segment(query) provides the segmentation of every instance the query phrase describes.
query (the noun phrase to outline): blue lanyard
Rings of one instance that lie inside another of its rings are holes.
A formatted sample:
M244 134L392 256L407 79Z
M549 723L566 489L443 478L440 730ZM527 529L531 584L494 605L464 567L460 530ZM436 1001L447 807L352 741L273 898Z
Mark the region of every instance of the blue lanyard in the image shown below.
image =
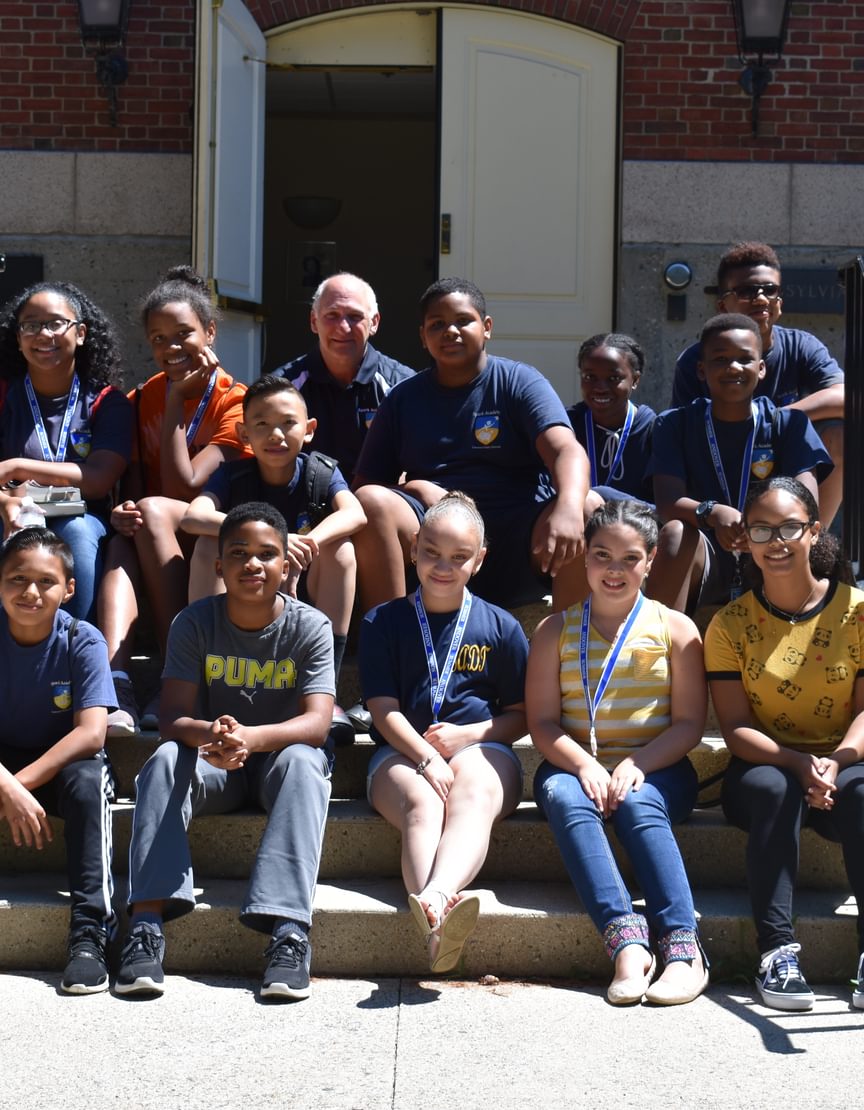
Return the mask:
M705 411L706 436L714 468L727 505L732 505L732 499L719 450L711 412L711 402L708 401ZM749 485L751 465L757 421L757 409L755 404L751 404L751 412L752 424L745 447L738 496L738 511L743 512Z
M214 369L211 374L207 386L203 395L200 400L192 419L186 431L186 442L188 448L191 445L202 421L214 389L218 373L218 369ZM166 394L171 385L170 381L166 381Z
M64 462L72 418L77 405L80 389L78 375L74 374L58 439L56 453L52 453L41 413L29 373L25 374L24 384L44 462Z
M621 652L643 603L643 595L639 593L629 614L619 632L606 659L594 694L590 691L588 672L588 650L591 604L590 596L583 604L580 634L580 669L584 696L589 715L589 738L592 757L597 757L597 745L595 729L596 715Z
M469 590L464 590L463 598L442 673L439 679L438 662L419 586L414 595L415 610L420 627L426 654L430 683L430 699L434 724L438 722L438 717L454 667L470 612L473 598Z
M629 401L624 425L621 431L614 457L607 474L607 482L611 483L622 460L625 448L636 413L636 406ZM594 421L590 411L585 412L585 430L591 473L591 487L599 485L596 458L594 431ZM619 477L623 477L623 472Z

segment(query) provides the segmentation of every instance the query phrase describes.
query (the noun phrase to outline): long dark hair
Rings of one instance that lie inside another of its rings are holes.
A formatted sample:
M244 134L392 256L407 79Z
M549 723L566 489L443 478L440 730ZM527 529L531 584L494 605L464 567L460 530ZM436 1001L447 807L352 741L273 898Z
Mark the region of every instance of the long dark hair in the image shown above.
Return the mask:
M58 281L45 281L30 286L7 303L0 312L0 375L10 380L24 375L27 370L26 360L19 348L17 327L20 313L31 297L41 293L51 293L61 297L68 303L79 323L86 325L86 336L75 357L75 370L81 380L98 386L121 385L121 364L119 340L113 324L107 315L79 288L69 283Z
M837 538L823 528L810 548L809 559L811 571L816 579L825 578L834 579L855 586L855 578L850 564L843 551ZM810 525L818 521L818 506L810 491L796 479L778 475L756 483L750 487L745 503L743 514L744 524L748 522L753 505L765 495L775 490L784 492L795 498L804 507ZM748 567L748 575L756 586L761 586L763 578L762 573L752 558Z

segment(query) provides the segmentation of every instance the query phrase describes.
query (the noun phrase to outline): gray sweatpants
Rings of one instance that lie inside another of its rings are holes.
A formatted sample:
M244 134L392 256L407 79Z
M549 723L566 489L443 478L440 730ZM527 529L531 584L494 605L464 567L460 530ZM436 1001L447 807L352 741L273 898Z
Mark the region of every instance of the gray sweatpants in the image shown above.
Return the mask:
M163 899L165 921L191 911L195 905L192 868L187 832L190 819L197 815L228 813L251 803L260 806L270 815L256 856L241 914L241 922L258 931L271 933L275 918L289 918L309 926L330 791L330 764L325 750L301 744L291 745L277 752L252 754L242 769L229 772L216 768L198 757L197 750L172 740L164 742L144 766L136 779L137 795L130 848L130 904Z

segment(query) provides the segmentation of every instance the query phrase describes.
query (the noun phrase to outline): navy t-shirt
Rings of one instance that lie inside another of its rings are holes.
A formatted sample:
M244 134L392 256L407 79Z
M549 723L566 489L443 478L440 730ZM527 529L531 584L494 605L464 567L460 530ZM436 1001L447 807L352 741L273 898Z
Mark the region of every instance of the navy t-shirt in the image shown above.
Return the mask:
M440 385L434 366L399 384L384 400L368 433L356 470L361 480L387 486L395 486L403 470L408 480L419 479L432 481L448 490L460 489L474 498L483 516L508 514L516 504L542 503L555 494L534 443L539 434L552 426L571 427L565 409L549 382L533 366L490 355L483 372L465 386L450 388Z
M330 374L317 348L279 367L274 373L290 380L305 398L309 415L317 420L314 443L316 449L337 459L343 472L352 478L367 431L383 399L395 384L414 375L413 370L376 350L371 344L367 344L366 352L354 380L346 386Z
M34 645L19 645L10 634L7 614L0 608L0 689L3 711L0 715L0 743L21 749L44 750L54 745L73 729L75 712L97 706L114 709L116 701L105 639L97 629L86 621L78 621L73 638L70 658L68 630L73 618L62 609L56 613L52 630L46 639Z
M780 408L844 380L844 372L822 342L809 332L774 325L772 332L772 348L764 355L766 374L756 387L755 396L767 396ZM697 365L702 353L698 341L684 350L677 359L673 384L672 407L684 406L697 397L708 397L707 385L697 375Z
M285 518L290 532L296 534L304 534L312 528L303 476L308 459L307 453L301 453L296 460L294 476L287 485L271 485L263 481L256 459L242 459L223 462L210 476L203 491L212 494L218 501L219 510L226 513L238 504L253 500L269 503L279 510ZM333 469L327 494L327 502L332 507L333 499L338 492L349 488L338 467Z
M705 415L709 402L701 398L686 406L661 413L654 423L652 473L676 477L684 482L688 495L698 501L713 500L730 504L715 470L706 433ZM757 421L749 479L755 481L778 475L793 477L811 469L819 482L833 470L833 464L819 437L806 415L795 409L779 409L766 397L755 398ZM726 422L715 419L714 424L720 455L733 504L737 507L745 445L751 421Z
M642 501L653 502L653 488L651 476L652 430L656 416L653 410L645 405L638 405L620 463L614 475L609 475L609 468L616 454L620 429L611 430L594 423L595 462L597 475L595 486L609 486ZM590 455L585 424L586 416L591 420L591 412L584 400L568 408L567 413L577 439Z
M475 595L460 647L438 719L458 725L478 723L500 716L505 707L523 702L528 645L523 629L512 615ZM359 655L361 684L364 698L394 697L413 728L422 734L432 722L429 673L422 635L411 595L385 603L367 613L361 625ZM445 663L459 610L447 613L427 613L440 673ZM378 744L386 742L373 728L373 737Z

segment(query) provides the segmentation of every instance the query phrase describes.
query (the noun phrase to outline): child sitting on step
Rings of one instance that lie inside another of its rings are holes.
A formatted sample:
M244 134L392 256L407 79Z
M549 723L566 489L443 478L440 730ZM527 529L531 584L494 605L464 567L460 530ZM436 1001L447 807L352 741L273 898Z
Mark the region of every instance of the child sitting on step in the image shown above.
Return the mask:
M686 754L699 743L705 723L707 694L699 634L690 619L642 596L641 589L656 550L658 525L650 509L637 502L614 499L595 511L586 525L588 599L542 621L532 640L526 687L527 716L532 739L544 758L534 780L534 797L549 823L579 897L602 937L615 973L606 995L612 1005L636 1004L644 998L663 1005L688 1003L708 985L707 965L699 942L692 894L671 824L688 818L696 798L697 776ZM646 914L637 912L607 841L607 827L613 830L630 860L646 904ZM652 984L657 963L652 944L665 964L661 976Z
M515 809L521 796L521 766L511 746L525 731L523 696L528 641L512 615L471 594L466 587L480 568L486 552L484 523L471 497L452 490L427 511L411 547L420 587L412 595L382 604L364 617L360 639L361 684L374 723L373 737L380 746L369 763L367 791L371 805L402 833L402 873L412 914L427 942L430 969L437 973L456 968L465 942L478 921L480 899L463 888L478 874L487 854L492 825Z
M333 648L329 621L322 613L280 591L288 570L286 522L272 505L249 502L230 511L220 528L217 570L224 580L226 593L202 599L180 612L172 625L163 675L160 728L165 740L139 773L130 851L130 926L115 987L119 994L161 994L164 990L163 958L165 947L162 924L195 909L195 897L187 825L193 815L230 812L252 802L269 814L239 916L244 926L271 935L261 997L292 1001L308 997L311 951L308 936L330 790L331 759L326 747L334 703Z
M59 608L75 591L71 549L55 534L45 528L27 527L13 533L0 550L0 694L3 710L0 720L0 818L8 823L15 846L41 849L54 838L48 813L63 818L71 904L67 963L60 989L75 995L108 990L106 947L117 922L112 903L110 802L113 798L112 774L103 748L108 710L115 702L105 642L99 630Z

